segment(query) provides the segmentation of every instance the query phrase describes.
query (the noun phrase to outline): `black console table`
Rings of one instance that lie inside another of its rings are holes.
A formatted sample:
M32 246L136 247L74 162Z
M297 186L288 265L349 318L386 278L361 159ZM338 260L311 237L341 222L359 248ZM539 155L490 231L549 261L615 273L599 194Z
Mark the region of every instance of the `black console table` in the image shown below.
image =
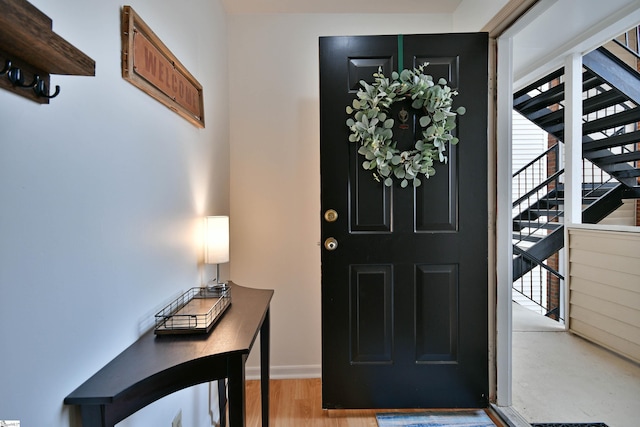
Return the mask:
M262 426L269 427L269 343L270 333L269 306L274 290L261 290L242 287L230 282L232 303L210 333L205 335L176 335L156 336L153 331L149 331L64 399L64 404L79 405L83 427L112 427L117 423L149 404L167 395L190 386L210 381L228 379L229 427L245 427L245 363L256 337L260 331L261 400L262 410ZM222 424L224 427L226 401L224 381L218 381Z

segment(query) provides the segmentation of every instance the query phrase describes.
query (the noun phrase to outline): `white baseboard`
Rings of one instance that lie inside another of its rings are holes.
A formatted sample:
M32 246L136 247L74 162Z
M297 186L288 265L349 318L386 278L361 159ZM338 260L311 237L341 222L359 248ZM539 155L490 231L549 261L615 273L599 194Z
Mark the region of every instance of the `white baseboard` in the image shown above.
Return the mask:
M315 378L321 378L321 365L292 365L290 366L271 366L270 371L270 379L292 379ZM246 379L251 380L260 379L260 367L251 367L247 366L245 371Z

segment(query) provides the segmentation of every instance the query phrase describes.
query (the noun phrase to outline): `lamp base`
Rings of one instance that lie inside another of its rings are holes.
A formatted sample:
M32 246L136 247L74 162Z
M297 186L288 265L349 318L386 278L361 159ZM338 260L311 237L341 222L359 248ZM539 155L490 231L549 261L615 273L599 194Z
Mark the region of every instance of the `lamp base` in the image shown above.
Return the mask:
M227 290L228 286L227 282L222 282L220 281L220 277L219 264L216 264L216 276L207 283L207 288L210 290L215 290L222 291Z
M228 289L228 282L219 282L215 279L213 279L207 283L207 289L210 290L224 291L224 290Z

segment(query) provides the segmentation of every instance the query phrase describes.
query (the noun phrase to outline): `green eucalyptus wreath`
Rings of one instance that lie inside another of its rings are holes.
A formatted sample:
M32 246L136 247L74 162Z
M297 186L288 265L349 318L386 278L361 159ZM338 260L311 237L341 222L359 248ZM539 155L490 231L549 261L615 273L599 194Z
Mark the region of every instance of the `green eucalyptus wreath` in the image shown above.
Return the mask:
M381 67L373 76L375 80L373 84L360 80L361 87L351 106L346 107L347 114L354 116L347 119L346 123L351 131L349 142L360 142L358 153L364 156L363 169L374 170L373 175L378 182L383 178L384 185L391 186L394 178L401 179L401 187L406 187L410 179L415 187L421 185L420 173L428 178L436 173L433 164L436 157L443 163L447 163L446 150L447 143L454 145L458 143L458 139L450 133L456 126L456 115L463 115L466 109L462 106L451 112L453 97L459 93L447 86L447 81L442 78L435 84L432 76L423 74L423 69L429 64L425 63L417 68L392 73L391 80L383 75ZM416 140L415 149L404 151L396 149L397 142L393 142L393 133L394 119L388 117L392 103L412 99L411 107L423 113L419 120L422 131L422 139Z

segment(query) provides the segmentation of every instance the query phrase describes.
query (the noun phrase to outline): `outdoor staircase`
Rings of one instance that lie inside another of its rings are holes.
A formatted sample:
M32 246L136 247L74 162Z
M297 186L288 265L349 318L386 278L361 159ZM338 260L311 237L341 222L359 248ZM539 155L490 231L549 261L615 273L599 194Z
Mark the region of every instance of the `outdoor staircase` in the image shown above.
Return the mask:
M619 207L624 199L640 198L639 169L640 155L640 73L619 59L606 48L602 47L583 56L583 139L583 223L597 223ZM514 198L513 236L514 246L513 275L514 281L537 266L547 267L542 262L563 248L564 242L563 220L564 210L564 170L558 167L563 151L559 142L513 175L513 179L521 190ZM526 87L514 94L514 109L560 141L564 138L564 105L565 91L563 80L564 69L560 69Z

